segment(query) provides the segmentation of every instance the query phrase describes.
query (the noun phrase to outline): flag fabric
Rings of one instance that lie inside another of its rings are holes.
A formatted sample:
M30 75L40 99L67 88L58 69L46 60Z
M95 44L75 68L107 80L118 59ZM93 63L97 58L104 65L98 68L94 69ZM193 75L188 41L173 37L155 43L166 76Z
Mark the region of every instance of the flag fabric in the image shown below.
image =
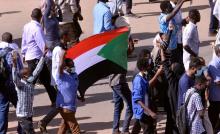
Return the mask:
M79 91L81 96L85 96L84 95L87 89L91 86L97 81L111 74L124 73L127 71L127 58L128 40L129 30L127 27L123 27L118 29L103 33L92 36L82 41L74 46L68 50L66 54L66 58L72 58L75 64L76 73L78 74L79 80Z

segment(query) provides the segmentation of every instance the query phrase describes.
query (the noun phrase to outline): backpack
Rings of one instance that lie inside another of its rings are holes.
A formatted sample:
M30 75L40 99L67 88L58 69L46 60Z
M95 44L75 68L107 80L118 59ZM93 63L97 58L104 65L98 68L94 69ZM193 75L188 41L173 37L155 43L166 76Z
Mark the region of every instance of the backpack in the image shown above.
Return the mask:
M181 106L180 107L177 111L176 120L176 124L178 128L180 134L188 134L190 133L189 130L187 115L187 106L191 97L192 96L194 92L191 92L188 97L185 103Z
M8 64L7 60L6 59L7 54L11 51L13 50L13 49L6 47L8 48L5 48L1 50L0 51L0 87L5 86L5 82L8 80L10 72L10 70L8 70L9 65Z

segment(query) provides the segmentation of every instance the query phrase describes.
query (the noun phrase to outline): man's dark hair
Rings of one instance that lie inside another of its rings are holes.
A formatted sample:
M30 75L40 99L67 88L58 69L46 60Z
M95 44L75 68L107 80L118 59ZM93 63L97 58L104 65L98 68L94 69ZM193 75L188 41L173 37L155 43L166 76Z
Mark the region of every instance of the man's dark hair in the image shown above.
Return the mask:
M69 66L68 67L72 66L72 63L74 65L73 59L67 58L65 58L64 63L65 61L65 66Z
M60 40L61 39L65 36L68 36L69 32L68 30L60 30L59 33Z
M12 43L13 37L11 33L7 32L6 32L2 34L2 41L9 43Z
M145 49L141 50L141 51L138 56L138 59L145 58L146 58L146 56L151 54L150 50L146 49Z
M40 9L38 8L36 8L32 10L31 17L33 20L38 20L39 22L42 16L42 13Z
M195 57L191 58L191 60L189 64L189 69L194 68L192 67L197 68L202 65L201 61L199 57Z
M200 21L200 12L196 9L191 9L189 12L189 18L193 20L198 21L198 18Z
M199 75L201 76L196 76L195 79L195 84L201 84L207 82L207 80L204 75Z
M171 7L169 6L171 5L172 6L170 3L169 1L162 1L160 5L160 8L163 13L166 13L167 8Z
M150 59L148 58L140 58L142 59L138 59L137 63L137 67L140 71L147 70L148 66L149 68L150 62L149 64Z

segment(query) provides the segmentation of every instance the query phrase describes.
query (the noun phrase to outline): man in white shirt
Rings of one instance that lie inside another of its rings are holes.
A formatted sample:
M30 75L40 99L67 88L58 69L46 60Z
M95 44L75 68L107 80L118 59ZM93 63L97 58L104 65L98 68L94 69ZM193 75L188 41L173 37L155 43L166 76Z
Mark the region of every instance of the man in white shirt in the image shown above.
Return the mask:
M200 42L199 39L198 30L196 25L200 20L200 14L198 10L194 9L191 9L189 13L189 19L190 19L189 23L185 28L183 34L183 61L185 69L186 70L188 70L190 61L192 57L197 57L199 53L199 46Z
M45 36L42 28L40 22L42 15L41 10L37 8L35 8L32 12L31 16L32 18L31 22L28 23L24 26L22 38L22 42L21 53L25 62L27 62L29 69L30 67L31 72L33 72L36 67L38 62L45 52L46 47L45 46ZM56 91L53 86L50 85L51 80L50 75L50 73L45 63L44 66L39 76L39 78L41 82L45 87L47 91L50 98L52 104L55 104L56 98ZM33 82L36 83L36 82L37 81Z

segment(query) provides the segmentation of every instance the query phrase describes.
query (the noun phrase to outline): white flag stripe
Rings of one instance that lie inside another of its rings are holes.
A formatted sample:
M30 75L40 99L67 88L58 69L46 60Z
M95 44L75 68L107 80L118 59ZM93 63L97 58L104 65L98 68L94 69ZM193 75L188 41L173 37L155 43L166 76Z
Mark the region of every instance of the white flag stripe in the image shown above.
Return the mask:
M74 60L76 71L76 72L78 75L83 72L83 71L96 64L100 62L105 60L106 59L102 57L97 55L98 52L102 49L105 44L100 46L99 46L88 51L79 56L75 59Z

